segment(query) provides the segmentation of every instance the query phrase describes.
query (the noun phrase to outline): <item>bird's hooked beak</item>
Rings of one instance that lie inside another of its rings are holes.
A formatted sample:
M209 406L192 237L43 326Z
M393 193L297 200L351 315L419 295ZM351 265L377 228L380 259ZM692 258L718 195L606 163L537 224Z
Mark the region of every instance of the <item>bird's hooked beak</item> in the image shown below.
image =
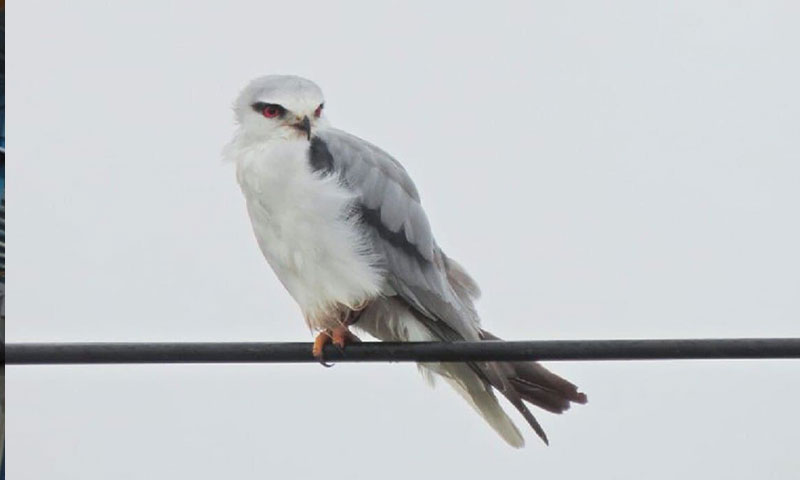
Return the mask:
M310 140L310 128L311 130L310 119L305 115L301 121L293 125L297 129L306 133L307 139Z

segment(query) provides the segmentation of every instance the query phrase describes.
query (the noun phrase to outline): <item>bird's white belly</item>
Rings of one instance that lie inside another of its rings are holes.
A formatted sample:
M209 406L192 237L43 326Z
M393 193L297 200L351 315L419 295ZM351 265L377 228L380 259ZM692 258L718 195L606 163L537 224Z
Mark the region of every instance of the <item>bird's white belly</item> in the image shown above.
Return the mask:
M353 194L341 185L335 175L323 176L312 171L308 159L308 141L282 141L273 143L267 142L241 150L236 156L238 180L247 202L248 211L260 249L280 280L300 306L310 327L318 329L332 327L343 307L353 309L380 294L383 281L380 271L374 267L376 261L357 224L348 214L354 200Z

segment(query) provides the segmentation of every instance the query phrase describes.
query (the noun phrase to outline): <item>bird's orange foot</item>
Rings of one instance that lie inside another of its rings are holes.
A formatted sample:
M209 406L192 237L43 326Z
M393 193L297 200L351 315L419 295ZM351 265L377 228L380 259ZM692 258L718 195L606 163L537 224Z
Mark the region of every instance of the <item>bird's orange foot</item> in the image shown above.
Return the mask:
M348 343L361 343L361 340L346 327L342 326L340 327L336 327L331 330L332 343L343 350Z
M323 350L325 345L331 343L343 350L348 343L359 343L362 341L345 326L338 326L331 329L327 329L319 333L316 337L313 344L312 351L313 356L319 360L324 366L331 366L324 361Z
M312 349L312 355L320 361L324 365L325 363L323 359L323 349L325 345L332 342L332 338L328 331L321 331L315 338Z

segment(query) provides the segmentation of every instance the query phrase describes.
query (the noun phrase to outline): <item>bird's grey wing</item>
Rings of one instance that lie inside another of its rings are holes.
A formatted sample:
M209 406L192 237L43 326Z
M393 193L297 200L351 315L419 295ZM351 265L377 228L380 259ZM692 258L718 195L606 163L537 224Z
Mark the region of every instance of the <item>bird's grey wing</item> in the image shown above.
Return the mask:
M314 168L337 174L343 183L357 194L357 208L361 216L363 226L375 252L382 257L389 284L397 295L412 307L414 314L441 340L498 340L493 335L481 330L472 302L479 294L478 286L455 261L448 259L436 244L414 184L400 164L380 149L356 137L337 130L325 130L312 142L311 163ZM535 363L519 362L469 362L452 366L444 365L439 373L458 379L462 386L473 384L471 372L476 373L482 386L467 394L485 417L497 420L495 407L499 408L493 394L486 392L489 385L496 389L510 401L542 439L547 442L546 434L523 401L529 402L554 412L560 412L568 408L570 402L586 403L586 398L574 385L554 375ZM502 431L493 420L488 420L497 430Z
M458 294L448 280L448 259L438 247L432 234L428 219L421 205L417 189L403 167L393 158L382 150L359 138L337 129L327 129L319 132L312 142L311 159L312 168L329 171L339 176L342 183L357 194L356 209L361 218L361 223L374 251L380 258L390 287L416 310L430 320L443 339L459 339L445 333L455 331L462 339L478 340L480 330L478 318L470 301Z

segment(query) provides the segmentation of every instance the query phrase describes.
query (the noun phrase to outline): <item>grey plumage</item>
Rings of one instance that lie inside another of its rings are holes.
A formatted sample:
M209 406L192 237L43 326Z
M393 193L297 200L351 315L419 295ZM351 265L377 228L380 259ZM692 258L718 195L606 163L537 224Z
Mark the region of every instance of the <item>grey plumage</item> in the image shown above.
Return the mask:
M361 216L361 225L387 279L386 298L374 302L364 313L367 331L384 340L407 340L386 326L392 313L405 308L439 341L480 340L498 340L491 334L482 330L473 302L481 294L478 286L459 264L445 255L435 242L428 220L422 208L417 190L404 168L387 153L363 140L337 129L325 129L318 132L318 140L324 147L312 145L310 162L315 166L324 165L326 172L338 176L341 182L357 196L353 214ZM533 362L474 362L465 364L425 365L451 382L510 444L521 447L522 439L498 405L492 389L496 389L510 401L542 439L547 442L546 434L524 403L528 402L551 412L560 413L569 408L571 402L586 403L586 398L574 385Z
M385 152L363 140L339 130L327 129L318 133L333 157L333 172L339 175L343 183L357 194L359 208L367 210L363 224L373 247L384 263L380 267L386 272L391 288L417 310L433 321L439 321L460 334L463 339L479 340L479 323L473 309L466 306L449 285L444 266L444 255L435 243L427 217L422 208L419 195L413 183L402 166Z

